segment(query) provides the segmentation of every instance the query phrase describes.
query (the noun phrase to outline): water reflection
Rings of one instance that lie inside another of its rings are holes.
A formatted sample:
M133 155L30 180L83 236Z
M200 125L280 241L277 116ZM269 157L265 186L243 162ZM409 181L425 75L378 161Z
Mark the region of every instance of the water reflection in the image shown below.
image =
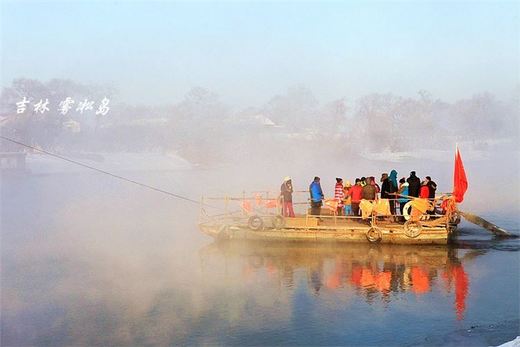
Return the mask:
M198 210L186 210L182 202L159 200L156 194L82 175L44 178L4 185L0 252L2 267L0 273L1 314L0 345L5 346L143 346L222 345L381 345L390 346L423 345L427 335L431 345L444 345L445 341L431 338L440 332L443 337L454 331L466 331L475 324L513 322L495 338L479 345L497 345L518 335L519 280L518 240L491 240L485 231L462 229L454 250L447 247L371 247L363 245L330 246L232 243L214 244L200 248L211 241L193 228ZM498 219L508 230L519 231ZM156 179L164 183L162 174Z
M466 300L470 287L469 279L461 260L468 261L485 252L476 250L465 253L463 257L457 256L460 250L443 246L426 246L418 247L383 245L378 246L362 245L335 246L323 245L250 243L233 241L212 244L200 250L202 272L213 272L219 259L223 261L228 276L241 276L245 282L261 282L267 279L276 282L285 287L292 288L296 285L298 276L304 276L307 290L317 297L323 290L345 292L362 299L369 304L382 303L387 306L394 300L400 299L402 295L412 293L417 296L425 296L439 292L445 295L454 294L453 309L458 320L463 319L466 308ZM229 264L241 264L231 268Z

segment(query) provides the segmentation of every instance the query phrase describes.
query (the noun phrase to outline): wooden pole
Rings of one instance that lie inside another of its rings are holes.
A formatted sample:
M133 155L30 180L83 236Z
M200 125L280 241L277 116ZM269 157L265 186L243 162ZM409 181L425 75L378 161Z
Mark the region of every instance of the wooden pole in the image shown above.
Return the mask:
M472 223L482 227L487 230L491 232L497 236L501 237L518 238L518 235L511 234L505 230L490 222L476 215L466 212L459 211L460 214L468 221Z

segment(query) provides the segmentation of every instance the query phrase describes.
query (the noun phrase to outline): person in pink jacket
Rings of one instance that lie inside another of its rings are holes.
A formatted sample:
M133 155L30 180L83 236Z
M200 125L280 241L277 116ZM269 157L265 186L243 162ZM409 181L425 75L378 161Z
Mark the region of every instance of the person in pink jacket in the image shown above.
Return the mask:
M337 215L343 215L343 210L344 202L343 204L344 194L343 182L342 178L336 178L336 181L334 193L334 199L338 202L337 209Z

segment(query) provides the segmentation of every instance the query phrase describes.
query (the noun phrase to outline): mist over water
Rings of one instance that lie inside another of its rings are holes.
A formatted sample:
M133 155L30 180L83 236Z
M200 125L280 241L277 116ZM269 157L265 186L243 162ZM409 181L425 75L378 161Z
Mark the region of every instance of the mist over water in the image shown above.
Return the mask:
M348 245L216 243L198 231L199 205L29 150L25 172L2 172L1 191L2 322L1 329L2 346L201 345L404 345L497 345L519 335L519 240L495 240L486 232L463 222L457 242L450 246L428 247L382 247L366 245ZM442 136L436 146L416 144L411 137L402 138L398 148L389 148L357 114L343 115L342 127L329 131L329 123L319 118L316 132L300 127L295 117L279 121L285 126L257 125L254 118L237 114L235 118L204 118L204 112L215 109L188 100L164 125L128 125L122 115L103 119L96 128L83 123L81 133L70 133L58 123L49 123L33 116L24 119L10 118L2 128L2 134L109 172L197 201L203 196L242 196L244 191L268 191L275 197L284 176L292 176L296 191L307 191L313 176L320 175L325 196L332 196L336 176L352 181L359 176L376 176L394 169L404 178L414 169L421 178L429 174L438 185L438 192L451 192L454 152L444 142L450 139ZM470 187L460 209L478 214L514 233L519 234L518 132L508 136L489 134L480 141L459 143ZM1 142L5 151L21 151L19 147ZM42 125L51 130L45 138L37 135ZM308 193L294 194L297 201L306 202ZM206 213L222 212L207 206ZM295 207L303 213L306 204ZM192 118L179 118L184 112Z
M496 241L484 231L463 224L458 241L452 246L426 247L372 247L368 245L323 246L311 244L281 244L215 243L197 230L198 206L105 175L60 163L47 163L27 174L2 176L2 346L36 345L177 345L182 344L283 345L402 345L404 339L412 345L435 345L459 342L468 345L490 345L510 340L518 334L519 246L518 240ZM111 163L106 161L97 165L138 181L191 197L207 194L241 193L256 187L276 192L285 164L271 165L269 172L253 165L228 166L209 170L185 168L158 170L131 169L131 163ZM514 233L519 234L518 218L507 210L487 207L468 193L468 204L475 208L482 206L483 215ZM297 189L305 189L314 170L299 162L302 171L294 174ZM326 193L333 191L325 183L333 181L335 166L322 166L322 181ZM358 174L375 171L382 164L359 159ZM450 176L437 167L432 175L443 186ZM470 190L479 174L470 176ZM345 164L341 171L349 174L351 165ZM468 160L466 170L471 174L473 164ZM413 167L419 172L427 164L418 164ZM451 170L451 163L445 163L446 170ZM449 336L443 340L438 331ZM496 301L497 296L509 299Z

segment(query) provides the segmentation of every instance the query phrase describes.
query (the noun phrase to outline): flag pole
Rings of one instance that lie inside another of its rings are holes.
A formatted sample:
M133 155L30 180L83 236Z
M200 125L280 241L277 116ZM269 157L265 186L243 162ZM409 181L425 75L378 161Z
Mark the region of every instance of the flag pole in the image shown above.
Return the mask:
M489 222L481 217L470 213L461 211L457 209L461 216L463 216L467 221L484 228L491 232L495 235L499 237L503 237L518 238L518 235L510 233L494 224ZM456 151L455 154L455 165L456 167L457 157L459 157L458 148L458 144L456 141L455 146ZM455 180L454 182L454 191L455 189ZM455 171L454 173L454 180L455 178Z
M455 186L455 168L457 156L458 148L458 143L456 140L455 145L455 146L454 161L453 166L454 168L452 182L453 180L452 196L454 196Z

